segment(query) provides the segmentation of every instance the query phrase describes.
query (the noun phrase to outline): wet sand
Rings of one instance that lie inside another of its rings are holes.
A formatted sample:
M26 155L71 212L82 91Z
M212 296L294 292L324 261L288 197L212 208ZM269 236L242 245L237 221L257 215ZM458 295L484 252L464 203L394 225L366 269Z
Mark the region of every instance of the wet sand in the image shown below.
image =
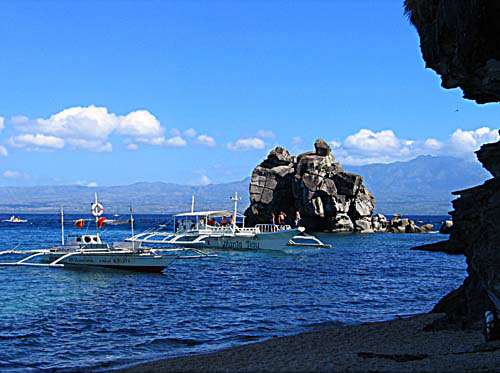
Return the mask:
M424 314L405 319L358 325L298 334L291 336L275 338L265 341L232 348L209 354L181 357L151 362L113 371L123 373L172 372L355 372L500 372L500 341L486 343L480 330L467 331L457 330L423 331L424 326L443 316L439 314Z

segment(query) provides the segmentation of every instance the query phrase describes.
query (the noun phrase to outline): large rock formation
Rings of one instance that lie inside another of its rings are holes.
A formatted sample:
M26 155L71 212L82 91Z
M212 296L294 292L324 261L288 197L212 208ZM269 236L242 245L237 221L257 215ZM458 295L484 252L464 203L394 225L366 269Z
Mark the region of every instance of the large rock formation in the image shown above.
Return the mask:
M375 199L363 184L362 176L343 172L341 165L336 163L329 146L324 140L318 139L315 143L315 151L301 154L297 157L292 157L287 150L281 147L277 147L269 153L268 158L253 170L250 188L250 206L245 213L249 225L272 222L272 213L277 217L279 212L283 211L286 215L285 223L293 225L297 210L301 216L301 225L309 230L320 231L351 232L349 231L371 232L373 228L371 216L374 210Z
M406 0L406 11L420 35L422 53L427 65L442 76L442 86L446 88L460 87L464 92L464 97L482 103L500 101L500 21L500 2L496 0ZM451 230L450 241L463 245L468 267L468 276L461 287L441 300L434 310L438 312L446 312L450 319L460 321L462 325L467 326L482 318L489 303L488 290L500 296L500 231L497 226L500 219L500 143L483 145L476 153L483 166L491 172L493 178L482 185L454 193L460 197L453 202L453 226Z

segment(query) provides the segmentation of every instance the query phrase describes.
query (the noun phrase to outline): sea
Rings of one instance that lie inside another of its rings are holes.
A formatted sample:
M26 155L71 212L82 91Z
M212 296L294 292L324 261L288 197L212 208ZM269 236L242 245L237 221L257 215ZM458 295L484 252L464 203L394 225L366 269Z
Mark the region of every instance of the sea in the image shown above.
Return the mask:
M89 267L58 268L36 267L0 267L0 372L99 372L170 357L203 353L297 333L395 318L428 311L446 294L461 285L466 276L465 257L421 251L410 251L411 247L447 239L445 235L436 232L427 234L316 234L333 248L306 248L286 252L266 251L219 251L216 256L195 260L175 260L161 275L110 269L97 269ZM47 248L61 241L59 215L23 214L24 224L0 223L0 250ZM135 215L136 233L172 219L169 215ZM129 225L105 226L101 233L103 241L120 241L131 235ZM409 216L419 224L432 223L438 229L447 216ZM65 229L67 234L85 233L67 223ZM66 215L67 220L86 218L80 215ZM9 255L2 255L1 262L14 260ZM10 217L0 214L0 220Z

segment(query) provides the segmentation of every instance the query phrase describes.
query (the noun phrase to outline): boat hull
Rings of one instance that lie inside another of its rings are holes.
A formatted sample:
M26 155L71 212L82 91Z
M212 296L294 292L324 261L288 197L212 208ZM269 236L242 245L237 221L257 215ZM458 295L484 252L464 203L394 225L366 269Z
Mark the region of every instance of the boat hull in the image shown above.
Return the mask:
M83 254L78 254L67 257L58 262L65 265L73 265L98 267L130 270L146 272L162 272L177 256L163 256L132 254L120 255L112 254ZM52 253L43 257L41 261L50 263L55 261L68 253Z
M281 250L290 249L287 247L288 241L301 232L299 229L291 229L290 230L286 230L269 233L257 233L253 235L223 234L219 236L212 235L209 237L203 239L204 245L197 245L196 247L200 247L214 249L239 250ZM185 246L189 246L189 244L185 244Z

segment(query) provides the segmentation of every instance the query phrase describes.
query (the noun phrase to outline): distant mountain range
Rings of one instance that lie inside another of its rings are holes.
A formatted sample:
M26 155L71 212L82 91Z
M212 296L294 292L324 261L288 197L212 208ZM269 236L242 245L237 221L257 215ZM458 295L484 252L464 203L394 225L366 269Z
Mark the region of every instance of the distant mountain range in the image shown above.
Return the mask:
M396 162L388 164L373 164L362 166L344 166L346 171L363 175L367 187L375 196L377 202L376 209L383 213L426 214L445 214L452 209L451 200L457 197L451 195L451 192L481 184L492 176L477 162L468 161L459 158L444 156L420 156L412 160L404 162Z
M196 210L227 209L233 208L232 201L228 198L236 192L241 196L240 210L246 208L250 202L248 189L250 177L240 181L202 186L191 186L159 182L142 182L129 185L101 187L67 186L0 187L0 213L43 212L56 212L62 204L68 212L89 212L94 192L98 192L100 201L104 204L107 213L127 213L130 205L139 213L171 213L189 211L191 207L191 195L195 194L195 206ZM410 214L445 214L451 210L452 191L462 189L480 184L491 176L476 162L468 162L462 159L450 157L421 156L410 161L387 164L373 164L362 166L344 166L345 171L363 175L368 188L375 196L377 202L376 211L387 214L397 213Z

